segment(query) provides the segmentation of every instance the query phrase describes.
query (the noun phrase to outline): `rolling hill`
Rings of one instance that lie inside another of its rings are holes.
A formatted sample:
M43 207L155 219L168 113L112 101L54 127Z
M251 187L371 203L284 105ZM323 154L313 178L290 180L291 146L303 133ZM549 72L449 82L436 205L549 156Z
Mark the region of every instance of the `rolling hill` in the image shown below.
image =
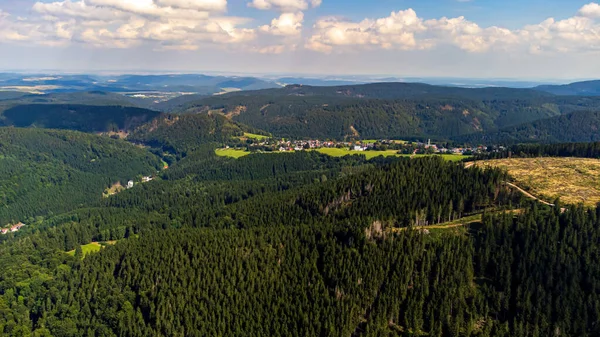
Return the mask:
M538 143L590 142L600 141L600 111L578 111L567 114L540 120L502 129L496 132L480 133L458 137L455 140L476 144L509 144L533 142Z
M261 131L230 120L221 114L216 113L214 114L193 114L181 115L165 114L138 128L126 138L130 141L143 144L171 154L175 154L181 157L187 155L187 153L203 148L207 143L220 143L232 141L234 136L241 136L246 132L261 132Z
M535 87L536 90L554 94L557 95L565 95L588 96L600 96L600 80L594 80L592 81L587 81L577 82L565 85L544 85Z
M197 74L172 74L150 75L128 75L110 76L83 74L79 75L33 74L5 73L0 75L0 90L10 90L37 93L56 93L90 91L98 91L124 93L131 92L150 92L154 91L175 93L180 92L186 92L200 94L212 94L221 92L228 87L238 90L252 90L281 87L273 82L253 77L227 76L212 76Z
M30 217L68 211L83 204L99 200L105 188L118 181L125 182L139 175L152 175L160 166L160 160L146 151L124 141L77 132L50 130L10 128L0 128L0 226L24 220Z
M432 98L458 98L478 100L511 99L536 98L553 96L551 94L529 89L497 88L465 88L446 86L439 86L420 83L409 83L392 82L388 83L379 83L332 86L289 85L283 88L275 89L269 89L254 91L246 91L231 93L224 96L268 96L272 97L289 96L301 96L299 97L316 96L354 98L389 99L400 99L421 98L425 97Z
M86 105L64 104L29 104L25 105L18 105L8 109L0 114L0 126L31 127L41 128L64 129L88 132L104 132L131 131L141 125L157 117L160 113L155 111L133 107L115 106L102 106Z
M528 89L493 88L473 89L433 86L422 84L396 83L380 83L364 85L333 87L288 86L284 88L230 93L225 95L202 98L196 101L178 102L179 112L188 113L199 113L211 111L220 111L234 120L269 132L277 136L297 138L310 137L343 139L348 137L361 138L404 138L425 137L448 139L478 132L490 133L508 127L553 117L584 109L600 109L600 97L563 97Z

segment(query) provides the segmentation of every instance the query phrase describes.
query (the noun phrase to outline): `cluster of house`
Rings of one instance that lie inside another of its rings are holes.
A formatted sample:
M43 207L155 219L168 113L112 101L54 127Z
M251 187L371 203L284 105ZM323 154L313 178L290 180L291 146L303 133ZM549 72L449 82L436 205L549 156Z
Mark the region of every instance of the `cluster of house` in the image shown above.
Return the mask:
M26 225L20 222L19 223L11 226L7 228L4 228L0 229L0 233L3 235L7 234L11 232L16 232L20 230L20 229Z
M142 178L142 183L146 183L152 181L154 178L150 176L145 176L143 177ZM134 182L133 180L129 180L127 184L127 189L130 189L134 187Z
M335 147L342 143L331 141L309 140L296 140L292 141L288 140L280 140L275 143L276 147L279 147L279 152L294 151L299 151L307 149L315 149L325 147ZM265 146L271 145L267 142L258 145ZM351 144L347 142L348 146Z
M365 151L377 149L377 145L394 145L395 148L402 146L409 148L414 148L424 150L428 150L434 153L451 153L458 154L484 152L486 148L482 146L478 147L457 147L447 148L432 144L430 140L426 143L418 142L402 144L402 142L391 140L380 140L367 142L359 141L354 142L336 141L322 141L317 139L313 140L274 140L272 139L248 145L251 148L255 147L260 148L270 148L274 151L284 152L297 151L322 148L349 148L355 151Z

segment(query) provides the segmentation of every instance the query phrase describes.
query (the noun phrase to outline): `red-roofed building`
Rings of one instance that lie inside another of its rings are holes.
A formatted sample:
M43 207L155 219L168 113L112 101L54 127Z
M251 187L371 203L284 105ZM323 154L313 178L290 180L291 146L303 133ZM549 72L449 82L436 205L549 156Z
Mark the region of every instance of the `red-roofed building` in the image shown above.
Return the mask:
M12 226L11 225L10 231L12 232L16 232L20 230L23 226L24 226L26 225L20 222L19 223Z

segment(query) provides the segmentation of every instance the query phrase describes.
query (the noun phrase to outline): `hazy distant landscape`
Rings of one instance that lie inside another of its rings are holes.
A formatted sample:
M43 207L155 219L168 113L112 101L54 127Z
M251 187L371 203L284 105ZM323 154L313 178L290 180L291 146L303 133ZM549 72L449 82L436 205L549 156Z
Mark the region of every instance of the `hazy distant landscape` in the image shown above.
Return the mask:
M384 1L344 0L0 0L0 267L0 337L600 337L600 4L599 0L544 1L420 0Z

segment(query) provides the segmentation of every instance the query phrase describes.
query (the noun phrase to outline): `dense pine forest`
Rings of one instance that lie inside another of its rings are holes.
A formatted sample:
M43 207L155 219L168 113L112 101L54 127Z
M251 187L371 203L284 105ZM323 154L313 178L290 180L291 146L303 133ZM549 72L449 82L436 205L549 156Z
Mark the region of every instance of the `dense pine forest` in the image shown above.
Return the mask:
M600 158L600 142L593 142L591 143L567 143L545 144L520 144L511 146L499 151L495 151L476 155L467 160L496 159L500 159L512 157L528 158L529 157L568 157L591 158Z
M205 113L211 111L219 111L230 116L234 120L283 137L300 138L304 137L341 139L358 136L364 139L377 138L401 138L426 137L443 140L454 140L479 144L497 143L542 142L593 141L596 116L589 116L588 111L596 111L600 105L599 97L557 96L539 91L524 89L496 88L470 89L435 86L415 83L380 83L364 85L327 87L291 85L284 88L232 93L226 95L174 101L169 111L184 113ZM586 130L583 132L560 132L560 128L570 130ZM595 121L590 124L582 123L587 118Z
M439 141L453 141L475 145L484 144L515 144L525 142L584 142L597 141L599 97L571 96L558 96L541 90L502 88L488 88L472 89L429 85L417 83L377 83L362 85L323 87L291 85L282 88L234 92L217 96L185 95L165 101L97 91L40 95L4 94L5 98L0 97L0 125L7 126L67 129L87 132L132 132L139 128L148 130L178 117L159 113L224 115L233 123L240 123L247 126L241 128L286 138L355 139L418 139L429 138ZM159 142L169 151L173 150L175 139L167 139L159 130L152 141ZM134 139L145 138L138 133ZM244 77L235 81L245 82Z
M160 167L160 160L153 155L126 142L77 132L33 129L0 128L0 226L21 221L31 222L33 217L59 213L71 210L89 202L101 198L104 189L118 182L124 183L141 175L153 175Z
M369 161L360 156L333 158L315 153L255 154L239 159L216 157L209 147L186 147L187 155L176 162L156 180L107 198L83 203L80 208L46 217L16 233L0 236L0 331L7 336L374 336L416 336L594 336L599 333L600 271L593 258L598 255L598 213L573 206L566 213L527 201L501 183L508 178L501 170L472 168L434 158L377 158ZM36 137L63 136L78 144L89 137L76 133L14 129L15 136L31 131ZM483 214L483 221L468 226L444 229L444 225L473 214ZM101 242L105 248L85 256L79 245ZM106 138L106 143L125 144Z
M85 132L108 132L131 131L159 116L158 112L150 110L132 107L113 106L74 105L58 104L32 104L28 105L19 105L11 108L4 111L0 117L0 126L31 127L73 130Z
M475 131L498 130L515 123L546 123L553 119L576 121L581 107L594 107L598 100L582 97L562 98L533 90L444 88L422 85L403 85L402 95L395 86L381 85L323 88L300 86L203 98L201 105L187 98L177 100L188 113L177 114L119 107L75 106L27 106L6 111L0 117L9 126L22 117L28 128L0 127L0 228L23 221L21 230L0 235L0 336L112 336L462 336L477 337L600 336L600 209L555 202L553 207L531 200L504 183L512 179L505 171L445 161L439 156L414 158L350 156L337 158L310 151L287 153L253 153L238 159L216 156L216 147L243 144L244 133L345 138L351 125L361 137L438 135L457 139ZM517 144L475 159L546 156L600 157L599 143ZM134 179L135 186L103 198L105 188ZM126 140L91 134L105 131L128 131ZM75 129L80 131L56 130L45 127ZM143 176L154 179L141 183Z

